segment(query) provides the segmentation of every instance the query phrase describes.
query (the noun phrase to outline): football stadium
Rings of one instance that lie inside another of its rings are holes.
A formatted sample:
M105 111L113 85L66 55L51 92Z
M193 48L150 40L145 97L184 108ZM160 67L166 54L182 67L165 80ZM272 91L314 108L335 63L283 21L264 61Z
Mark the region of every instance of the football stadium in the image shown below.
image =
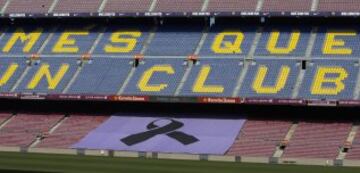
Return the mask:
M266 173L291 172L298 173L360 173L360 117L360 52L360 0L0 0L0 173L114 173Z

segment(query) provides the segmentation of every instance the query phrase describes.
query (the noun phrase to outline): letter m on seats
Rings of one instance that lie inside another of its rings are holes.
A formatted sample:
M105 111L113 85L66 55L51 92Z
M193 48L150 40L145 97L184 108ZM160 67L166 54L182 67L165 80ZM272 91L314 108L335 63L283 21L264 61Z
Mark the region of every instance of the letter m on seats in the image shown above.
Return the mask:
M59 68L57 72L53 74L51 74L50 69L51 68L49 64L42 64L41 66L33 77L32 80L28 83L27 88L28 89L35 89L43 78L45 79L48 85L48 89L51 90L55 90L58 85L68 70L69 68L69 64L62 64Z
M22 42L20 43L25 45L24 46L22 50L23 53L29 53L33 48L36 43L40 38L41 34L42 34L43 30L42 28L38 28L35 30L29 33L25 33L24 29L22 28L17 28L3 48L2 51L8 54L18 41Z

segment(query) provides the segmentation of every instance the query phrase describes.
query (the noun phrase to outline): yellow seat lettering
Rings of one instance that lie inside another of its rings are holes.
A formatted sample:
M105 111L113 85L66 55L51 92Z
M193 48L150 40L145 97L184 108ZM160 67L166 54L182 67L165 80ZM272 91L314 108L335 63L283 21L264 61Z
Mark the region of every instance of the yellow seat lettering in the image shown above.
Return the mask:
M168 84L163 83L159 84L149 84L149 82L152 76L156 73L165 73L169 75L173 75L175 72L173 68L169 65L158 65L154 66L144 72L138 83L138 88L143 92L159 92L164 89L168 87Z
M216 35L216 36L213 43L211 48L214 53L223 54L238 54L242 53L241 46L242 43L244 39L244 34L241 32L223 32ZM226 40L224 39L229 37L233 37L234 39L234 41L224 41Z
M356 31L339 32L335 32L331 31L326 34L323 46L323 54L328 55L351 55L352 53L352 49L348 47L345 47L345 41L342 39L336 38L339 36L351 37L355 37L357 35Z
M280 36L280 32L276 30L275 30L271 32L267 46L267 50L271 53L269 54L289 54L296 49L297 46L300 38L300 31L296 30L292 31L292 32L288 41L288 43L286 47L278 47L279 38Z
M68 70L69 68L69 64L62 64L59 69L54 76L51 75L50 68L49 64L42 64L40 68L39 68L37 72L27 86L27 89L35 89L38 85L42 78L43 80L44 76L48 84L48 89L50 90L54 90L62 79Z
M311 94L316 95L336 95L338 94L345 89L345 85L343 82L348 76L347 72L344 68L340 67L319 67L315 75L312 85L311 90ZM336 86L334 87L327 87L323 85L326 83L332 83ZM336 77L327 77L328 74L332 74L339 75Z
M257 93L262 94L275 94L281 91L285 86L290 73L290 67L286 66L282 66L276 80L276 82L274 86L264 86L264 84L263 84L268 72L268 67L261 65L263 66L260 66L257 73L252 85L253 90Z
M211 72L211 67L207 65L202 67L195 82L193 86L192 91L196 93L223 93L224 91L224 87L220 85L207 85L205 84L210 72Z
M61 34L61 35L53 47L52 50L53 53L77 53L79 52L79 48L76 44L76 39L72 37L75 36L87 36L89 35L89 31L91 27L88 27L83 30L75 31L71 30L67 30Z
M105 45L104 50L107 53L128 53L132 51L133 51L136 46L137 42L137 38L141 37L142 33L138 31L126 32L120 31L119 31L112 33L112 34L110 38L111 43ZM114 44L116 43L121 43L126 45L124 46L118 46Z
M29 33L24 33L26 32L22 29L24 28L17 28L15 32L13 33L11 37L5 45L2 50L3 52L8 53L9 53L16 43L19 41L24 44L24 46L22 50L23 53L29 53L33 47L39 39L41 35L43 30L42 28L38 28L33 31Z
M10 64L10 65L4 73L0 79L0 87L5 85L13 75L17 69L19 65L14 63L12 64Z

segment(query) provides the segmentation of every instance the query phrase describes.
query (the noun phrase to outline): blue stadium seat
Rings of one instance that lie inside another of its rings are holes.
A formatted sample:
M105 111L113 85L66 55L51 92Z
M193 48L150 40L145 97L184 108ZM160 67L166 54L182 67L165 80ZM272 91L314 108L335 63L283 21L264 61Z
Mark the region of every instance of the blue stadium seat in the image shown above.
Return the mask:
M313 60L311 64L307 68L304 79L302 83L301 89L298 98L315 99L352 99L355 85L356 86L357 75L359 70L358 63L357 61L349 60L326 60ZM337 78L338 83L334 82ZM320 68L326 68L321 71Z
M281 59L265 59L257 59L249 68L245 78L243 82L242 87L239 93L239 97L247 97L270 98L290 98L300 70L299 62L295 60ZM288 73L287 77L279 74L281 70L285 75L287 71ZM260 80L261 73L264 75L262 80ZM257 75L259 79L256 83ZM281 81L285 81L285 83L281 84ZM261 67L263 71L259 71Z
M1 57L0 60L0 74L3 79L6 72L11 72L11 68L16 69L12 72L14 73L9 73L10 77L7 81L2 81L0 84L0 92L10 92L12 88L18 79L24 71L27 65L26 62L26 58L15 58L5 57Z
M76 58L71 58L49 57L41 57L41 63L37 65L33 65L24 78L20 83L20 85L14 90L17 92L22 92L43 93L60 93L64 90L66 86L73 76L78 66ZM50 86L48 81L49 81L48 77L44 72L42 76L39 69L44 69L45 72L47 65L50 73L50 76L53 81L57 81L56 80L57 75L59 79L58 82L53 82L53 86ZM35 83L37 74L41 77L38 83L36 81ZM65 69L63 75L61 75L61 69ZM33 83L33 87L29 86L32 81Z
M150 26L146 25L142 26L138 25L110 25L106 30L103 35L101 39L95 49L94 54L102 54L125 55L130 55L139 54L144 45L149 34L150 28ZM123 32L122 34L117 37L113 34L117 32ZM121 49L114 50L110 50L111 47L119 48ZM111 39L112 36L114 36L114 40ZM120 38L122 39L117 39Z
M36 25L19 25L19 26L7 28L3 36L0 40L0 49L1 47L0 53L3 54L17 54L15 55L24 54L34 54L38 53L39 50L44 42L47 38L49 34L50 27L44 27ZM34 40L33 46L30 40ZM33 34L31 38L29 34ZM15 35L16 33L20 35ZM15 40L16 37L16 41Z
M95 41L100 32L102 26L100 26L93 24L83 25L85 26L63 25L58 28L45 47L43 54L76 54L81 55L89 52Z
M196 48L202 36L202 32L203 28L199 25L195 25L191 26L187 25L165 25L159 27L156 33L154 38L151 42L144 55L157 56L186 56L194 54Z
M256 27L247 27L239 25L214 25L210 30L207 37L205 42L200 52L200 55L205 56L231 56L238 55L245 56L248 54L256 32ZM243 34L243 38L242 43L240 35ZM219 41L214 41L217 40Z
M175 91L181 80L183 76L186 69L184 62L185 57L183 58L152 58L154 59L149 58L144 60L142 64L138 66L135 72L127 86L124 91L123 95L153 95L170 96L174 95ZM141 85L140 79L142 79L149 82L142 83L143 87L145 85L150 87L154 86L156 88L149 88L141 89L140 85ZM154 67L158 68L155 71ZM152 69L153 69L153 73L151 74Z
M200 59L197 65L193 66L191 72L186 81L180 94L182 96L218 96L227 97L231 96L235 88L240 72L242 69L242 63L237 57L236 59L232 58L231 59L227 58L216 58L212 59ZM195 84L197 80L200 84L201 83L199 79L200 77L204 77L206 79L204 83L202 88L196 88ZM205 70L206 67L208 69L208 73L205 73L200 76L200 72ZM204 74L208 74L207 78Z
M89 64L84 64L81 71L77 77L75 81L69 89L68 93L79 93L102 94L116 94L122 86L132 67L130 63L134 59L124 58L113 58L99 57L101 58L96 58Z
M358 57L360 56L360 42L359 31L358 27L352 26L354 27L346 27L348 28L340 27L336 27L329 26L325 27L320 27L318 30L312 54L315 57L319 57L332 58L341 57L345 58Z
M308 41L310 36L311 28L307 27L293 26L292 27L286 26L281 27L275 26L270 27L265 27L263 31L255 53L256 56L274 56L278 57L281 56L286 58L291 57L301 57L305 56L306 49L308 45Z

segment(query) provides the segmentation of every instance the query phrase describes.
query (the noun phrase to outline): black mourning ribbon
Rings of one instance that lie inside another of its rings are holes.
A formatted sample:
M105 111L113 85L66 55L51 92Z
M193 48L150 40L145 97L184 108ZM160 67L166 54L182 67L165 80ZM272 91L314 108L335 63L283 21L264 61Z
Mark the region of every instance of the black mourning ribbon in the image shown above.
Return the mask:
M164 120L164 119L158 119L157 119L148 124L147 127L148 131L143 132L131 135L128 136L120 140L126 145L130 146L143 142L152 138L158 135L165 134L169 137L174 139L183 144L184 145L188 145L196 142L200 140L193 136L180 131L175 130L179 129L185 125L181 122L171 119L165 119L166 120L170 121L170 123L164 126L160 127L155 124L157 121Z

